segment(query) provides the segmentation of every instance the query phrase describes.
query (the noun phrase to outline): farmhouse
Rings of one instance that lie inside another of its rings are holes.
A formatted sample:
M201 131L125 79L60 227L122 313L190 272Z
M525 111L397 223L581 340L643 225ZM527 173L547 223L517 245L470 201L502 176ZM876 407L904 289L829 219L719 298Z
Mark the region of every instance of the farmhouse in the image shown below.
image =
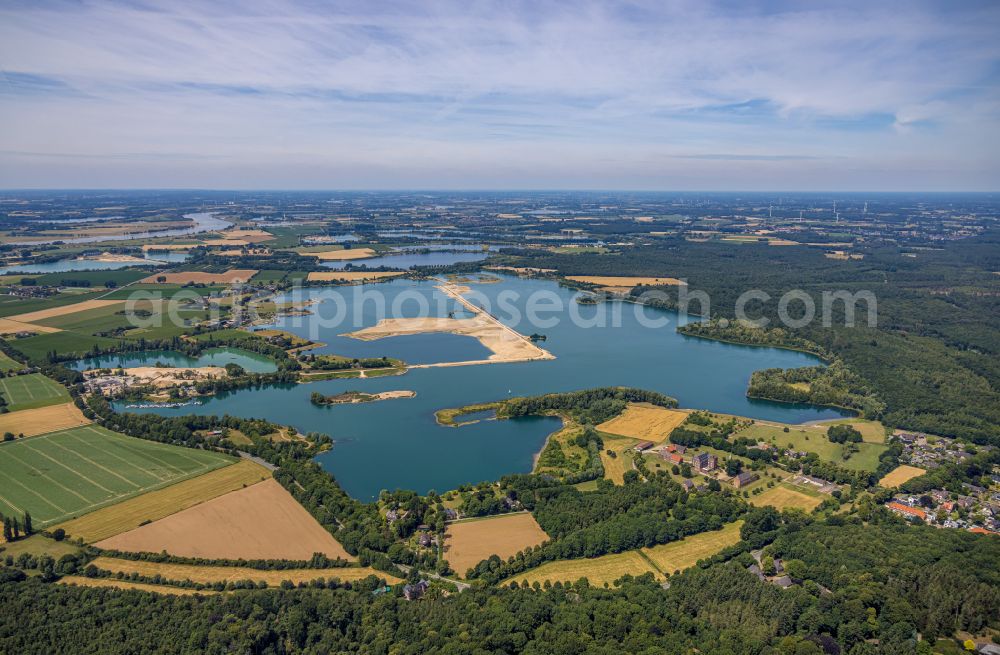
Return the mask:
M642 441L635 445L634 449L638 452L642 452L648 450L654 446L654 443L650 441Z
M676 464L679 464L683 462L683 457L679 454L673 453L669 455L668 460Z
M403 589L404 597L408 600L416 600L422 597L429 587L429 584L427 580L422 580L414 584L405 585Z
M712 471L717 468L717 457L710 453L699 453L692 458L692 463L697 470L704 472Z

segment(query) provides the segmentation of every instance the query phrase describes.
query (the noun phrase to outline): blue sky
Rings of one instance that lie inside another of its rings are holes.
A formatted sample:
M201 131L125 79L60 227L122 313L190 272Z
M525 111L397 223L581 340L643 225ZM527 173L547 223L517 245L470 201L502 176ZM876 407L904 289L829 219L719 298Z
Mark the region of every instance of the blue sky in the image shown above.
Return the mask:
M1000 190L1000 3L992 2L518 2L187 2L0 2L0 187L403 188L513 188L723 190Z

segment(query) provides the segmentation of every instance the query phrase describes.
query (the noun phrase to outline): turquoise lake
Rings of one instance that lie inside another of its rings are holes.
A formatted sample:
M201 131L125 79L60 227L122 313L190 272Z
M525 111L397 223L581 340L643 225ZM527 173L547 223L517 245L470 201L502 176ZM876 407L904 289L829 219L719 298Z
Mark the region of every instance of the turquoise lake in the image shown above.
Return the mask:
M199 357L191 357L179 352L169 351L145 351L130 353L121 353L83 359L72 363L71 367L77 370L85 370L97 368L121 368L152 366L159 362L175 367L187 368L209 366L224 366L230 363L238 364L248 371L258 373L275 372L278 366L270 358L248 351L232 348L214 348L204 351Z
M464 483L495 479L505 474L530 471L533 457L560 421L539 417L514 420L487 420L457 428L438 426L433 415L439 409L504 398L613 385L632 386L658 391L677 398L681 406L793 423L844 416L842 412L831 409L750 400L744 395L752 371L771 367L790 368L817 364L818 359L803 353L771 348L754 348L685 337L674 331L682 318L674 313L621 302L590 306L575 304L573 291L551 282L504 277L500 283L471 285L473 302L486 306L505 323L525 334L540 332L548 338L540 345L557 357L551 361L412 369L403 376L327 381L226 393L202 402L196 413L267 418L279 423L330 434L336 445L317 459L354 498L372 501L382 489L447 490ZM283 318L276 326L328 344L318 351L354 356L394 356L413 364L481 359L490 353L476 339L442 333L362 342L339 334L375 324L383 316L468 316L455 301L435 290L433 281L399 280L379 285L310 289L293 299L314 298L313 315ZM417 397L372 403L315 407L308 401L311 393L333 394L349 390L368 391L413 390ZM542 293L548 306L561 303L563 308L537 314L555 325L528 322L529 307ZM619 323L595 324L600 311L620 313ZM143 410L168 415L189 414L192 407ZM647 328L637 313L665 324Z

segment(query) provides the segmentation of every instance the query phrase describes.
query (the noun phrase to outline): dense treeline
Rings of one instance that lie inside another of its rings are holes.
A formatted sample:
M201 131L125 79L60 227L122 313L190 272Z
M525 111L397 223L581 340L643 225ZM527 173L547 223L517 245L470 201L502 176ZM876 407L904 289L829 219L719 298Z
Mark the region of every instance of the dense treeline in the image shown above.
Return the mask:
M621 413L630 402L644 402L666 407L677 407L677 401L660 393L638 389L622 387L606 387L574 392L558 393L525 398L514 398L504 402L497 412L497 416L503 418L551 413L564 413L582 424L597 425Z
M481 562L469 572L469 576L494 583L548 561L596 556L676 541L686 536L720 528L746 512L746 504L731 494L687 494L665 474L658 473L645 483L632 475L623 487L602 481L596 491L584 493L573 487L553 484L543 476L507 476L500 485L530 510L552 540L540 546L520 552L504 562L495 556Z
M748 386L747 395L751 397L788 402L834 406L855 410L866 418L878 419L885 409L884 403L876 397L867 383L838 360L834 360L829 366L814 366L789 369L766 369L753 372Z
M737 298L747 290L758 289L771 295L771 302L747 304L749 318L766 318L778 327L777 299L788 290L802 289L814 299L817 309L822 308L822 291L871 291L877 296L878 326L864 326L865 303L859 303L858 327L845 327L843 302L833 303L829 328L817 320L800 329L784 328L790 338L784 345L836 356L868 383L886 405L883 421L894 426L1000 444L1000 297L996 293L997 281L993 271L1000 270L1000 229L973 238L939 244L914 258L902 256L900 247L868 248L862 261L841 261L824 258L822 250L796 247L776 248L764 245L689 242L673 238L631 249L628 257L581 253L566 255L538 250L518 250L510 264L556 269L562 275L603 275L670 276L687 279L690 289L709 293L713 317L734 318ZM660 305L677 307L677 288L661 288ZM727 340L740 341L747 336L732 325ZM696 300L689 309L704 314Z
M933 636L948 636L953 629L997 626L1000 540L962 532L904 525L892 519L862 526L854 520L807 525L794 522L780 526L780 517L754 510L752 524L763 533L774 527L781 536L766 550L792 565L802 583L786 590L763 582L743 570L749 555L740 555L735 562L694 569L672 577L669 590L645 576L609 589L557 584L539 590L478 588L445 597L433 592L419 602L405 602L395 593L372 596L374 579L331 589L244 591L212 596L183 597L46 584L12 569L0 569L0 652L82 652L288 652L503 653L702 653L706 655L816 655L838 653L861 655L930 654Z

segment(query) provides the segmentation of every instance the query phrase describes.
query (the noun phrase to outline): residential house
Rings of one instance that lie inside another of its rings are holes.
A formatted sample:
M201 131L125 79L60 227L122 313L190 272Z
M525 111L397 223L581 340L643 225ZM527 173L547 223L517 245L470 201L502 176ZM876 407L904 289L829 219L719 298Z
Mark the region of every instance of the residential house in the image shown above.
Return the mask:
M926 521L927 515L926 511L915 507L910 507L897 501L893 501L886 504L886 507L897 514L907 517L917 517L922 521Z
M429 582L426 580L422 580L414 584L407 584L403 589L403 593L406 600L416 600L422 597L429 587Z

